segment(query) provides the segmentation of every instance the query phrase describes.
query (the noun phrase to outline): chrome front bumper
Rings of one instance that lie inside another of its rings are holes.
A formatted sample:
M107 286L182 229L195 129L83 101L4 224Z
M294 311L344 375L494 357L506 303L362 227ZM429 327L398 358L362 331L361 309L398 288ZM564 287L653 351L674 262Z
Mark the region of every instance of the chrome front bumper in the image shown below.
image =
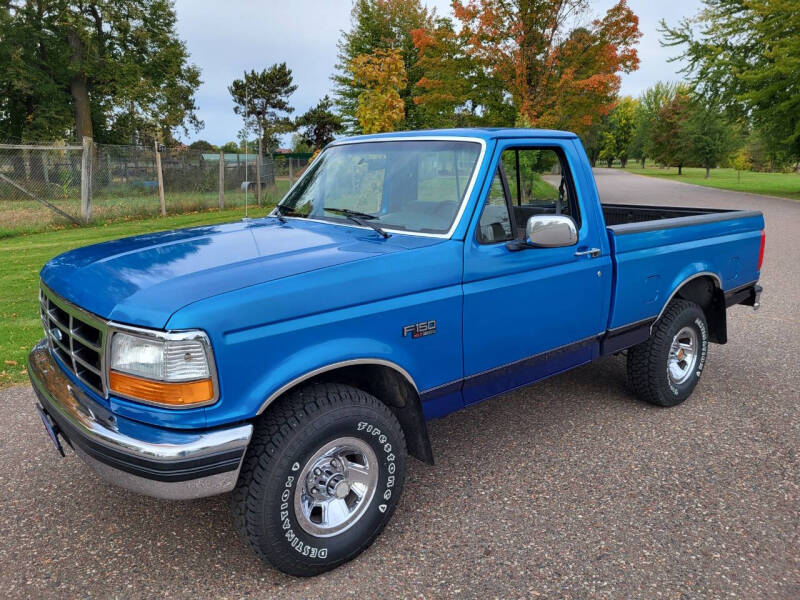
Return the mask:
M145 495L168 499L190 499L228 492L235 486L243 458L253 430L252 424L198 432L164 430L119 418L93 400L67 376L53 358L46 341L42 340L33 349L28 358L28 370L33 388L42 407L57 431L89 466L106 481Z

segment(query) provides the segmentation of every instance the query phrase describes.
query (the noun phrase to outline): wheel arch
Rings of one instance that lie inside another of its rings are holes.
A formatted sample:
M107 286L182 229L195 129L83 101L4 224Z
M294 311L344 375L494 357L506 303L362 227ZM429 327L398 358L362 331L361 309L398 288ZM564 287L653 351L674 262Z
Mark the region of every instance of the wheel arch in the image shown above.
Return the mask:
M651 326L651 335L654 326L661 318L674 298L680 298L694 302L700 306L704 313L709 327L709 338L711 342L723 344L727 342L727 327L725 299L721 281L718 275L710 271L701 271L684 278L676 285Z
M413 377L402 367L391 361L375 358L360 358L336 362L314 369L294 378L270 394L260 407L257 414L261 414L275 401L296 388L314 383L331 382L346 384L360 389L374 396L389 407L397 418L403 430L409 452L414 457L428 464L433 464L434 460L421 403L420 395Z

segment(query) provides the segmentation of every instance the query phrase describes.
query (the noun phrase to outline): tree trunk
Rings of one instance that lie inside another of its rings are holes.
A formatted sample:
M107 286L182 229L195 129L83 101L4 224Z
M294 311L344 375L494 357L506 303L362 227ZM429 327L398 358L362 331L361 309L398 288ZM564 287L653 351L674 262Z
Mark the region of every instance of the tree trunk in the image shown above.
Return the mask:
M607 167L610 168L612 167L613 159L607 159Z
M706 167L705 179L709 179L710 177L710 168L711 167L707 166Z
M624 168L626 167L627 163L627 158L621 158L621 167Z
M679 164L678 167L678 175L682 175L682 164Z
M75 119L76 136L79 141L86 137L94 138L93 136L87 78L83 70L84 45L77 31L72 30L68 34L68 41L71 51L71 64L74 70L74 74L70 82L70 91L73 99Z
M645 159L644 155L641 159L641 168L644 169L645 167Z

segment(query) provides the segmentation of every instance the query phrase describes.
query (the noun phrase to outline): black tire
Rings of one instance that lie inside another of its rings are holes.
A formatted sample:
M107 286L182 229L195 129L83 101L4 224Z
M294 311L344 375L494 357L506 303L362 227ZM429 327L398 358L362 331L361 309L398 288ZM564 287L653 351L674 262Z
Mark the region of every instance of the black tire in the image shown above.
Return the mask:
M651 337L645 342L630 349L627 358L627 375L629 384L639 398L649 403L664 407L670 407L680 404L690 396L698 382L706 362L708 347L708 328L705 316L701 308L696 304L687 300L677 299L672 301L655 326ZM670 377L668 367L671 347L675 338L685 327L694 330L698 347L693 369L688 372L686 380L677 382Z
M236 527L260 557L282 572L296 576L313 576L334 568L354 558L371 545L391 518L403 489L407 453L403 432L396 418L386 405L361 390L342 384L313 384L292 392L267 409L256 427L245 457L237 485L232 495L232 508ZM378 475L373 494L354 523L339 533L326 537L317 537L302 528L293 503L298 485L305 485L306 478L301 476L309 462L319 450L334 441L353 437L367 443L376 457Z

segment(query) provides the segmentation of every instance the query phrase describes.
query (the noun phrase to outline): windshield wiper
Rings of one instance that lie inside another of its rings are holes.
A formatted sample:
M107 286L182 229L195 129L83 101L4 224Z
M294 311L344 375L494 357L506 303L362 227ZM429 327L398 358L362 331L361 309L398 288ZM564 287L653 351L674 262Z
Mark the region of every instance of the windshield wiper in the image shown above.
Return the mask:
M378 218L374 215L358 211L341 208L324 207L324 211L332 212L337 214L341 214L359 225L371 228L385 238L391 237L389 234L372 221Z
M269 216L273 216L277 218L281 223L287 223L286 219L285 219L283 214L293 216L303 216L298 213L292 209L286 207L282 205L277 204Z

